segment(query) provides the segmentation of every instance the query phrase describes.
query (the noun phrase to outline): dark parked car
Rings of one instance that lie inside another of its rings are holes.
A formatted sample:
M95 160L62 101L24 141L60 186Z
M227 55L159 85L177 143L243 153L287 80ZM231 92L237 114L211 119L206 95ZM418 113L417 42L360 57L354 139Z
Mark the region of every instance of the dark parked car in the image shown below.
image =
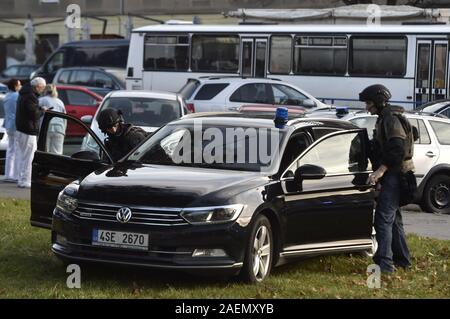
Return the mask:
M111 39L99 40L86 40L70 42L64 44L60 47L34 72L30 75L30 79L38 76L45 78L47 82L52 82L57 71L61 68L78 66L112 67L125 69L127 63L129 44L129 40L119 39Z
M342 252L362 252L373 251L375 244L372 228L373 208L373 194L371 186L365 184L369 171L365 151L367 143L367 132L348 122L328 119L321 120L299 119L291 120L282 128L275 128L273 118L250 118L238 113L218 114L192 114L167 124L138 146L126 157L114 165L97 136L79 121L59 113L46 112L39 137L38 148L34 156L31 198L31 224L37 226L52 227L52 252L66 261L89 261L118 264L201 271L218 271L240 274L245 281L260 282L269 275L271 268L297 256ZM73 149L63 155L46 152L46 137L49 121L55 116L79 123L99 144L99 153ZM216 141L215 161L206 161L206 156L212 131ZM203 133L210 138L203 138L203 157L197 158L196 141L189 138ZM246 136L221 143L218 137L243 130ZM252 158L255 152L264 156Z

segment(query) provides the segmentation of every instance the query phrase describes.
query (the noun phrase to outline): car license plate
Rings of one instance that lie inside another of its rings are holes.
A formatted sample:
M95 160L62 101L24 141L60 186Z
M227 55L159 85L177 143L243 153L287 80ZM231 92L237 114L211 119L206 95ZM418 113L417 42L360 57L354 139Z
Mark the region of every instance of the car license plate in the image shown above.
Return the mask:
M92 245L131 249L146 250L148 249L149 238L148 234L135 233L131 232L124 232L107 230L97 229L93 229L92 241Z

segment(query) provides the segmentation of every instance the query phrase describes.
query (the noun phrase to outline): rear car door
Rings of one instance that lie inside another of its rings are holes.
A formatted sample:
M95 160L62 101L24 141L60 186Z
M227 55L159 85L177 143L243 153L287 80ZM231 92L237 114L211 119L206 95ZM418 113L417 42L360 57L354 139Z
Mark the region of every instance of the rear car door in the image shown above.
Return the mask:
M234 111L244 104L263 104L274 105L274 100L273 93L270 84L262 83L249 83L242 85L234 91L227 102L227 107L229 111Z
M51 227L53 209L55 207L58 194L64 187L73 181L84 177L97 169L110 165L113 162L103 145L96 135L85 125L79 120L68 115L57 112L49 111L45 113L42 123L38 141L38 146L34 156L32 167L31 206L31 224L35 226L49 228ZM98 151L86 150L82 150L82 141L83 137L75 137L66 135L69 127L76 127L78 131L91 136L91 140L98 144Z
M370 170L368 166L367 153L368 140L366 131L362 129L334 132L315 142L298 158L291 164L282 177L282 185L285 195L285 204L284 215L286 219L287 229L285 241L287 246L323 243L342 242L353 240L369 239L371 235L374 205L372 187L366 183ZM298 187L294 177L297 169L304 165L313 165L322 167L326 172L325 176L320 179L303 179L302 187Z

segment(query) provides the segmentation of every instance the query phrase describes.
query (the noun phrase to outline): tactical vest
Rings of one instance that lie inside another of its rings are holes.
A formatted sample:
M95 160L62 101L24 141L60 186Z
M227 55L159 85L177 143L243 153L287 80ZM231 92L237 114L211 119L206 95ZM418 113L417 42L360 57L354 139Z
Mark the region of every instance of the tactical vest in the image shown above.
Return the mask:
M404 108L388 105L382 111L383 115L384 116L377 121L376 130L376 134L375 134L377 141L382 148L390 138L397 137L404 139L404 156L402 166L402 171L406 172L414 169L414 165L412 159L413 158L414 140L413 130L411 125L407 118L402 113ZM398 122L394 120L394 118L398 119ZM390 131L388 126L392 126Z

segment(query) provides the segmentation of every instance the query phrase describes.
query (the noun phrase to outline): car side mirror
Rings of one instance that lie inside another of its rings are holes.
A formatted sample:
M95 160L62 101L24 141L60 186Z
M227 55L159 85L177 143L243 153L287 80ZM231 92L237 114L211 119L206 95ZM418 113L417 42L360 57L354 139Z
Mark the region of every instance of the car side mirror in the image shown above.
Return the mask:
M303 100L303 102L301 104L302 106L307 107L315 107L316 105L314 101L310 99L305 99L307 100Z
M92 115L85 115L81 117L81 121L86 124L90 124L92 123L93 117Z
M319 166L310 164L305 164L296 169L294 176L294 181L295 183L299 188L301 191L302 187L303 180L318 180L324 178L326 175L326 170L323 168Z
M77 152L73 154L72 154L71 158L74 159L78 159L95 161L97 162L101 160L98 154L99 153L97 153L93 151L84 150L82 151Z

